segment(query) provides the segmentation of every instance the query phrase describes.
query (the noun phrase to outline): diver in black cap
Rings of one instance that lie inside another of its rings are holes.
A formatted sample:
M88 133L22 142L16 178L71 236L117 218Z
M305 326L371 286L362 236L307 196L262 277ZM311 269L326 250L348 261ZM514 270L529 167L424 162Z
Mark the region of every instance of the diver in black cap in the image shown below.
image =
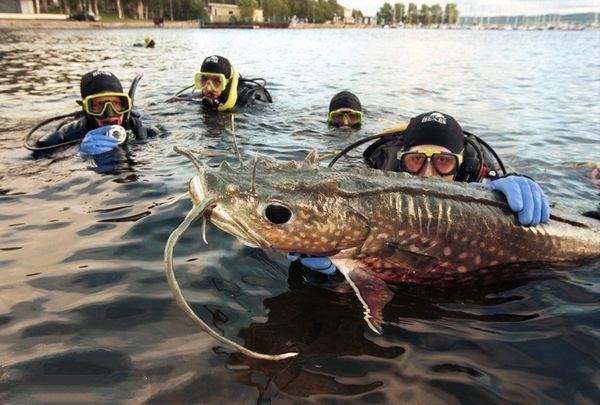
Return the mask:
M272 103L272 98L266 87L266 80L259 78L249 79L243 78L226 58L216 55L211 55L204 60L199 71L194 75L194 84L183 89L175 94L174 99L178 100L198 102L209 110L218 111L227 111L256 102ZM193 88L191 93L183 94L189 88Z
M328 123L329 125L340 128L357 128L361 126L363 122L363 112L361 103L357 96L349 91L342 91L334 95L329 104Z
M81 142L80 150L83 155L98 155L115 149L119 145L125 142L130 134L137 138L155 134L155 130L145 128L142 123L138 114L132 111L134 92L141 75L136 77L128 94L124 93L121 83L115 75L109 72L101 70L94 70L83 75L80 84L80 89L82 100L77 102L82 106L82 111L53 118L38 125L30 131L25 140L25 148L35 151L45 151L76 143ZM37 129L50 122L64 118L71 118L66 122L61 123L55 131L40 138L32 146L30 139Z
M338 154L330 164L330 168L342 156L355 147L374 139L379 139L367 148L363 154L365 161L369 167L386 171L405 172L415 175L440 177L445 180L474 183L503 193L512 211L516 213L519 221L523 226L535 226L548 222L550 215L549 204L542 190L536 182L530 178L512 173L507 173L501 160L493 149L481 139L465 131L453 117L436 111L431 111L412 118L407 126L400 126L354 143ZM299 262L312 270L327 274L335 274L335 267L327 257L315 257L290 254L287 259ZM499 169L503 174L499 175Z

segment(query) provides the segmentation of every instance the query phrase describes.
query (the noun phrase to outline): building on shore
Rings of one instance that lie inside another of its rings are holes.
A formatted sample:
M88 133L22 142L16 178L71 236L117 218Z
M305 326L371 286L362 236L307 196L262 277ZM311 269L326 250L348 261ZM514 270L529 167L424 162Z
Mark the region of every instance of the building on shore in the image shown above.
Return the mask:
M208 15L209 13L211 23L238 23L241 19L241 14L238 5L232 4L212 3L208 3ZM263 11L262 9L254 9L252 18L252 22L259 23L264 22Z

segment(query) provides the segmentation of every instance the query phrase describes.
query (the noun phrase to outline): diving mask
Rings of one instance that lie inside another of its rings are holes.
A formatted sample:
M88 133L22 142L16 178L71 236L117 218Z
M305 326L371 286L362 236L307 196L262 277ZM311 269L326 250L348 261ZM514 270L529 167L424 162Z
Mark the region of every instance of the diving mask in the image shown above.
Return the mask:
M424 167L429 160L437 173L444 176L457 173L459 167L463 160L463 155L448 152L430 151L411 151L409 152L399 152L398 157L402 171L412 174L418 174Z
M362 111L360 111L348 108L341 108L334 111L329 112L328 118L328 122L333 125L340 126L354 126L362 124L363 120L363 115Z
M224 91L227 85L227 79L224 74L217 73L201 72L197 72L194 77L194 83L195 89L203 91L215 91L220 93Z
M103 117L107 111L109 106L115 114L120 115L127 113L132 109L132 100L126 93L114 93L108 92L106 93L101 93L88 96L82 101L83 110L88 114L97 117Z

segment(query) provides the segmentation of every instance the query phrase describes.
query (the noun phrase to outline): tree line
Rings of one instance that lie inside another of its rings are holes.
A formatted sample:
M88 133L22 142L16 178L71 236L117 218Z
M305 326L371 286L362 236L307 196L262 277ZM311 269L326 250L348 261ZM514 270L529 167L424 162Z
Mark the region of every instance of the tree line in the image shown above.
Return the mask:
M97 15L103 14L113 15L119 18L150 19L157 17L173 20L189 20L201 18L207 19L208 15L205 8L209 2L205 0L35 0L37 11L43 13L60 12L69 15L77 11L89 11L93 12Z
M431 6L426 4L422 4L420 9L416 3L409 3L407 8L403 3L396 3L392 6L389 2L385 2L376 15L380 24L396 24L401 23L407 25L421 25L426 26L446 24L453 25L458 23L459 12L455 3L447 3L444 8L439 4L435 4Z
M336 0L260 0L259 7L263 8L263 13L266 19L272 21L288 21L294 16L299 19L315 23L322 23L334 20L336 16L342 18L344 14L343 7L338 4ZM352 10L353 17L363 16L358 10Z
M151 19L157 17L173 20L184 20L201 19L208 22L209 18L207 10L209 1L216 3L235 4L239 6L242 20L246 21L252 18L253 8L263 8L263 14L268 21L289 21L293 16L310 22L321 23L343 16L343 7L338 4L336 0L35 0L37 11L42 13L59 12L70 15L76 11L91 11L98 15L113 15L120 18ZM357 10L352 10L353 17L359 17L363 14Z

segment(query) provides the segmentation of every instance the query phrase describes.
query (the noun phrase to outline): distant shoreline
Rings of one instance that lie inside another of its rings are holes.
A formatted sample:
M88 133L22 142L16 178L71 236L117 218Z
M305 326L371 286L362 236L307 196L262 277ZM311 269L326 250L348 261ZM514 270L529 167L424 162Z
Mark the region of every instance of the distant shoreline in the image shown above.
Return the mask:
M163 28L167 29L178 28L200 28L198 20L180 21L172 21L164 20L164 27L158 27L154 25L153 20L120 20L99 21L95 22L87 21L55 20L27 19L4 19L0 18L0 29L12 28L19 29L79 29L102 28ZM280 29L288 29L353 28L359 29L372 28L382 28L377 25L353 24L320 24L298 23L292 26ZM205 26L205 29L235 29L250 28L252 24L233 26L225 24L218 26L216 23L214 27ZM274 29L270 27L262 27L258 29Z
M98 22L84 21L58 20L8 19L0 19L0 29L12 28L19 29L79 29L102 28L181 28L199 28L198 20L186 21L164 21L164 27L155 27L152 20L97 21Z
M165 20L163 28L155 26L152 20L113 20L90 22L65 20L15 19L0 18L0 29L95 29L100 28L107 29L140 28L171 29L194 28L200 29L198 20L182 21L171 21ZM279 28L283 29L384 29L379 25L351 24L322 24L298 23L287 28ZM223 28L227 29L246 28L250 28L247 26L225 26L223 27L205 27L205 29L218 29ZM436 30L441 28L433 27L390 28L394 30L399 29L413 29ZM477 30L477 27L461 26L447 29L456 30ZM481 30L513 31L507 29L489 28L478 28ZM585 31L599 31L594 27L586 27ZM263 27L262 29L275 29L273 28Z

